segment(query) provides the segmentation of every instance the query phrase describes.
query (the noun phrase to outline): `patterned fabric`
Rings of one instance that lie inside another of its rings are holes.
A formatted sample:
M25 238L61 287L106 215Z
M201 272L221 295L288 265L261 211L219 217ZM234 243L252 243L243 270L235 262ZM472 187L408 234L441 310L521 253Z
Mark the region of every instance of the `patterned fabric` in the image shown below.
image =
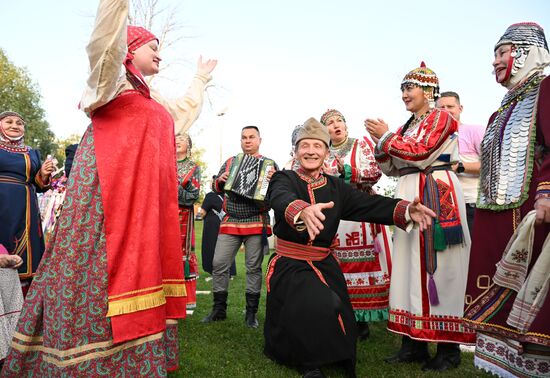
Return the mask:
M546 181L547 182L543 182L539 183L537 190L537 194L535 199L544 198L550 199L550 182Z
M433 314L427 317L408 312L390 308L388 322L388 330L399 334L408 335L418 340L438 342L450 342L457 343L472 344L474 339L475 334L465 325L461 316L453 316Z
M535 237L535 209L525 216L507 245L502 258L497 264L497 268L493 280L495 284L495 295L489 298L482 297L472 303L468 312L468 319L476 325L480 323L486 323L496 314L501 312L505 315L508 308L509 312L505 323L523 333L527 333L539 313L547 295L550 282L550 236L547 237L542 247L542 251L534 263L531 263L533 252L533 244ZM513 306L505 308L504 303L513 301ZM517 293L514 300L511 290Z
M345 277L349 295L355 315L357 321L375 321L386 320L388 316L389 293L391 270L391 241L389 229L382 225L370 224L366 222L359 222L341 221L335 239L337 243L335 247L335 253ZM364 137L359 139L349 138L342 144L338 146L330 145L330 155L326 163L328 167L325 173L343 177L338 171L336 156L344 162L344 180L354 188L361 191L374 194L372 187L383 174L374 156L374 147L368 138Z
M0 362L7 356L13 333L17 324L23 302L23 294L21 288L20 281L16 270L9 268L0 268Z
M395 226L401 229L405 230L407 227L408 223L406 217L408 207L410 203L410 202L406 200L402 200L397 203L397 204L394 210L393 218L394 220Z
M224 184L217 179L212 181L212 190L219 194L224 194L223 210L226 214L220 226L220 233L235 235L255 235L262 234L265 228L267 236L272 234L269 218L268 210L265 206L261 206L253 200L239 196L232 192L224 191ZM222 166L218 174L218 177L230 169L233 158L229 158Z
M435 182L445 183L454 193L465 243L454 245L448 245L442 250L437 252L437 269L433 275L433 282L438 294L438 303L430 302L429 285L425 247L426 240L416 228L407 233L397 228L393 236L392 272L390 287L390 302L388 330L419 340L448 342L471 343L475 341L475 333L460 324L464 309L463 295L466 288L468 269L470 239L466 221L466 209L458 179L453 172L435 169L431 174ZM411 120L396 133L389 133L377 146L377 158L384 173L399 177L395 196L411 201L423 193L426 180L425 170L429 167L443 166L458 160L457 123L447 112L434 109L418 120ZM416 172L404 175L399 173L409 169ZM403 203L403 216L406 207Z
M439 81L434 71L426 67L425 63L422 61L419 67L412 70L406 74L402 81L401 86L402 87L407 84L412 84L417 85L421 87L431 87L435 88L437 92L439 88ZM437 93L433 94L437 95Z
M183 260L185 277L186 293L187 293L186 304L187 308L191 309L196 307L196 281L198 277L198 267L194 242L195 238L194 217L194 208L193 204L197 201L200 193L200 169L194 162L188 159L185 159L177 163L178 175L178 194L179 210L180 232L182 242Z
M474 224L474 237L472 245L466 300L467 307L464 316L470 326L476 330L478 338L497 337L503 341L498 345L503 348L499 358L488 364L492 368L497 368L500 375L516 376L527 373L514 362L506 361L507 356L519 356L519 365L531 359L518 348L518 344L525 346L532 344L533 348L543 351L537 358L550 355L548 351L550 347L550 301L548 297L541 303L541 308L527 331L522 332L507 323L517 294L515 291L495 284L492 279L496 270L496 263L500 261L510 239L525 216L534 209L537 190L541 183L550 181L550 154L543 151L550 151L550 78L545 78L539 87L536 122L536 140L532 143L536 144L538 153L533 166L526 172L532 176L527 199L519 207L501 210L477 209ZM527 276L531 273L536 266L532 262L541 258L544 240L550 233L550 223L544 223L534 226L534 235L531 262L528 267ZM519 262L528 256L521 250L516 257ZM483 347L478 344L479 357L483 358ZM493 233L486 230L498 230L498 237ZM482 172L487 161L482 159ZM476 363L483 360L476 358ZM497 358L493 352L492 357ZM504 149L502 143L500 148Z
M60 377L65 376L81 376L85 373L100 376L112 376L114 370L125 376L166 376L167 358L178 358L174 351L166 351L166 341L173 333L165 335L161 332L119 344L112 344L111 319L107 317L107 259L104 214L96 165L93 134L91 128L85 133L77 154L69 181L63 213L50 246L44 256L43 262L29 290L14 337L11 352L4 365L3 377L18 377L25 375Z
M486 209L497 210L516 208L522 205L527 199L534 162L535 151L537 102L540 84L544 78L543 74L535 74L519 87L508 92L504 98L496 115L489 124L484 138L481 145L483 162L480 173L480 189L477 207Z
M298 229L299 225L296 224L295 219L300 212L307 207L311 206L311 204L302 200L295 200L288 205L285 211L285 218L288 224L292 227L300 231L304 231L305 230L304 226Z
M140 47L153 40L159 40L156 36L149 31L142 27L130 25L127 28L127 41L128 51L133 52Z
M500 46L506 44L534 46L540 47L548 50L548 45L544 34L544 30L538 24L530 22L526 22L522 23L518 23L510 25L495 46L495 50Z
M39 205L44 237L44 241L47 246L53 234L57 220L61 212L66 192L67 177L65 175L58 179L52 179L51 184L51 188L39 198Z
M321 123L326 126L326 122L332 117L335 116L339 117L345 122L346 122L344 117L342 114L342 113L335 109L329 109L321 116L320 121Z
M527 344L512 343L508 340L496 336L480 333L477 336L474 363L476 367L501 377L516 377L529 378L550 377L550 348L541 347L533 344L525 343Z

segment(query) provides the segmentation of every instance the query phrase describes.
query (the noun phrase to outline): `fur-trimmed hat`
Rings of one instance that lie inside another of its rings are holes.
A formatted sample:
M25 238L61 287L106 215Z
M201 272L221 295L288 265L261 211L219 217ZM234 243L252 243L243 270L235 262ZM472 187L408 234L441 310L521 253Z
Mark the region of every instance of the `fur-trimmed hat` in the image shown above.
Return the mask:
M315 139L323 141L328 148L330 141L330 137L326 128L318 121L312 117L305 121L302 127L299 131L296 140L296 144L297 146L302 139Z

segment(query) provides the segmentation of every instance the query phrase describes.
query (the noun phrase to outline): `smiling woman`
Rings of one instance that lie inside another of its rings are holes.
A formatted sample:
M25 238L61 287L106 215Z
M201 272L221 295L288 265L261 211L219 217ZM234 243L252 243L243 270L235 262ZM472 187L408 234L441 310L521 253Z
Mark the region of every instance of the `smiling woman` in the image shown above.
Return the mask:
M393 268L390 289L388 330L403 335L401 350L385 359L388 363L425 362L423 370L441 371L456 368L461 362L459 343L473 343L475 339L472 331L465 328L462 320L469 256L470 236L467 228L465 203L457 176L451 169L451 164L458 161L457 122L448 112L432 108L439 92L439 80L435 73L422 62L420 66L410 71L401 82L402 99L406 107L412 114L409 120L395 133L388 131L388 125L382 120L368 119L365 123L368 131L377 142L376 157L385 174L399 177L395 195L410 200L420 195L424 204L434 210L437 215L435 224L424 231L416 230L407 232L397 229L394 234ZM438 341L437 354L430 360L427 341Z

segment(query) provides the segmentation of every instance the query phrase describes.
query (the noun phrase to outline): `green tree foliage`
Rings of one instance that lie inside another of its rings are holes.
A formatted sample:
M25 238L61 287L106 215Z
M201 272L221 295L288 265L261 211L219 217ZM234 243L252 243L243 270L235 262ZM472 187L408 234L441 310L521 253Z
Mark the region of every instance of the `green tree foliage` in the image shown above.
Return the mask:
M49 154L54 154L57 149L54 133L50 129L48 122L45 119L45 112L40 104L41 96L37 85L33 82L25 69L15 66L8 58L4 50L0 49L0 112L9 110L17 112L23 116L26 122L25 141L27 145L40 150L43 159Z

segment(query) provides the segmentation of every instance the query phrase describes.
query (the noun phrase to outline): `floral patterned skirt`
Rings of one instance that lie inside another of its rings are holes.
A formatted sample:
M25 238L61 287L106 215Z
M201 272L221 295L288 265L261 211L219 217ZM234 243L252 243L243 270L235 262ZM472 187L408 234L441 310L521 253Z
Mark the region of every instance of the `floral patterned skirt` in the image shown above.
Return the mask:
M107 257L103 210L95 157L93 131L91 125L83 137L76 155L68 186L62 213L55 232L26 298L12 343L12 349L4 364L3 377L39 376L60 377L93 376L164 377L168 371L177 369L178 363L177 321L168 319L166 331L117 344L113 344L110 318L106 317L108 300L107 295Z

